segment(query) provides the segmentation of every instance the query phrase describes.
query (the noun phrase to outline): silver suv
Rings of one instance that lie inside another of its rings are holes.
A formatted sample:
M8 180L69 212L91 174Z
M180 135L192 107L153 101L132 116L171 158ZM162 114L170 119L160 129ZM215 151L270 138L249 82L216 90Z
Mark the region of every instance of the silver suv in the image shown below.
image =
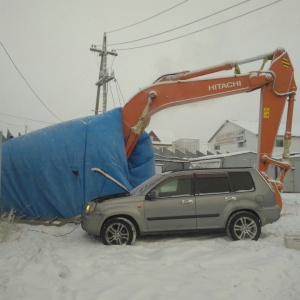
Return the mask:
M122 193L97 198L86 204L82 218L82 228L91 235L101 236L104 245L129 245L135 242L136 236L149 234L191 231L207 229L225 229L228 236L233 240L251 239L256 241L261 233L261 226L277 221L280 217L280 209L277 204L273 188L268 184L259 171L251 168L228 169L205 169L197 170L193 169L159 174L154 176L132 190ZM116 181L100 169L91 169L108 177L112 180Z

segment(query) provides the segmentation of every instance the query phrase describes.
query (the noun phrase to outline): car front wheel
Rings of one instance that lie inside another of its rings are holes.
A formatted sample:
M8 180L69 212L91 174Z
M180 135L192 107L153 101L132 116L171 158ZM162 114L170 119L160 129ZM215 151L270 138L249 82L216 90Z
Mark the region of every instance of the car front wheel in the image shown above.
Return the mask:
M131 245L135 242L136 236L136 230L134 224L129 220L125 218L113 218L105 223L102 230L101 234L102 240L105 245Z
M227 235L233 240L243 240L245 239L258 240L259 237L261 233L261 226L259 221L257 217L253 214L249 212L238 212L232 215L229 219L227 223L226 230Z

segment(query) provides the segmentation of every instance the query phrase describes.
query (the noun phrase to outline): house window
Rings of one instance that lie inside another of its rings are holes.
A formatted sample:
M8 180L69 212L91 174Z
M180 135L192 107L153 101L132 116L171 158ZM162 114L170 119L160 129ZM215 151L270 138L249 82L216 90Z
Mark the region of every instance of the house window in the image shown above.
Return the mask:
M283 140L281 139L277 139L276 142L276 147L283 147Z
M244 147L245 147L245 142L239 142L238 145L239 148Z
M220 150L220 145L215 145L214 148L214 150Z

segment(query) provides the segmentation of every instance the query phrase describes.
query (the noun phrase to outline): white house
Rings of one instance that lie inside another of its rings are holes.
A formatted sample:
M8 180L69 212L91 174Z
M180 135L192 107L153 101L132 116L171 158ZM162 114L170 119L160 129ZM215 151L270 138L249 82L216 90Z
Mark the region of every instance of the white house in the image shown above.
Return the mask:
M226 120L210 139L208 142L209 144L210 152L214 154L234 152L247 150L250 151L257 152L259 122L244 121ZM300 152L300 124L294 124L292 128L292 141L290 149L290 152ZM285 131L285 124L281 124L279 129L277 138L275 143L274 148L273 154L281 154L283 151L283 139Z

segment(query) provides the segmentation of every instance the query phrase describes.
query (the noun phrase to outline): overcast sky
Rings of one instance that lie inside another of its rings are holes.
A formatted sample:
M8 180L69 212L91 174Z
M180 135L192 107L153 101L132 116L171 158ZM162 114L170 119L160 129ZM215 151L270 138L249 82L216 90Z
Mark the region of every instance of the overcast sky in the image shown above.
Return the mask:
M1 78L0 101L0 127L5 136L8 127L13 134L24 133L26 125L28 132L59 122L94 114L96 95L95 83L98 77L100 60L98 56L89 50L91 45L101 45L104 32L107 32L107 44L120 43L142 38L175 28L201 18L213 15L201 21L171 32L138 42L118 45L108 46L108 50L136 47L168 40L206 28L210 28L188 36L158 45L129 50L117 50L118 56L114 59L108 57L108 67L114 71L121 92L117 93L116 83L111 82L109 90L114 92L108 96L108 109L121 106L126 102L141 88L148 86L162 74L185 70L195 70L231 61L244 59L273 51L280 46L288 51L295 69L296 82L299 86L300 70L300 45L299 36L300 20L299 16L300 4L299 0L283 0L265 8L217 26L212 26L272 3L277 0L215 0L211 1L203 0L125 0L0 0L0 40L10 57L0 44L0 74ZM200 139L200 144L205 144L215 131L228 119L258 121L260 92L254 92L170 108L153 116L148 129L160 129L171 132L175 138L191 138ZM184 3L167 12L140 24L114 32L109 32L146 19L183 2ZM296 101L294 123L300 122L300 103ZM261 62L255 65L241 67L243 73L260 68ZM15 68L11 58L28 83L40 99L33 93ZM219 14L214 13L240 3L244 3ZM48 111L40 100L50 109ZM162 136L166 140L170 137Z

